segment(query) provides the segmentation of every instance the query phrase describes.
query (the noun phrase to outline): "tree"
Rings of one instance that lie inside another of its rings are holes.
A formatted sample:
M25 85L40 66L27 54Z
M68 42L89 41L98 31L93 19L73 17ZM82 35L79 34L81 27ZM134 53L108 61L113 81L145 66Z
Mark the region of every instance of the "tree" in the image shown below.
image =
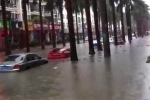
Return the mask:
M86 15L87 19L86 17L87 23L88 34L89 48L89 54L91 55L95 54L93 43L92 31L91 26L91 22L90 9L90 5L89 0L84 0L85 2L85 7Z
M141 0L140 2L135 2L133 6L133 9L131 11L131 15L133 15L133 17L137 24L136 27L137 25L137 30L138 36L143 36L145 32L147 29L146 30L147 26L147 23L149 19L149 12L148 11L149 9L147 4L145 4L145 2Z
M123 7L125 3L124 0L119 0L118 2L117 11L120 12L121 21L122 31L122 38L124 42L126 42L125 35L124 22L124 18Z
M102 49L102 45L100 39L101 35L100 37L100 32L98 26L98 13L97 9L98 11L97 6L97 0L93 0L93 9L94 15L95 29L97 41L98 49L100 51L104 50Z
M85 35L84 26L84 22L83 11L85 7L84 2L84 0L79 0L79 9L81 13L82 22L82 26L83 38L83 43L85 43Z
M25 32L26 36L25 34L26 38L26 51L29 52L30 52L29 41L29 34L28 25L27 16L27 12L26 5L30 2L27 0L22 0L23 14L24 24L25 28Z
M112 8L109 3L108 0L106 2L107 10L107 14L108 24L108 28L110 36L114 36L113 27L112 28L113 22L113 18L111 14L109 13L112 13Z
M73 10L75 14L76 22L76 28L77 40L78 45L80 42L79 43L79 38L78 25L78 16L77 16L79 12L79 4L78 0L72 0L73 7L72 5L73 9Z
M117 45L118 45L117 33L117 29L116 18L115 11L116 13L115 7L115 3L114 5L115 1L113 0L109 0L109 2L112 8L112 10L113 22L114 36L114 44Z
M131 44L132 36L132 32L131 19L131 7L130 2L127 2L125 10L126 12L126 18L128 31L128 39Z
M43 30L43 22L42 13L42 9L41 4L42 0L39 0L39 7L40 19L41 32L41 49L45 49L45 44L44 35L45 37Z
M52 32L52 36L53 48L56 48L56 37L54 25L54 16L53 18L54 12L53 13L54 7L54 2L55 4L54 0L47 0L47 3L45 8L47 8L45 9L51 12L51 18Z
M1 0L1 5L2 3L1 7L2 5L2 11L3 25L4 32L5 44L5 55L10 55L11 54L10 43L9 37L7 33L7 20L6 11L5 0Z
M65 38L64 29L63 16L63 0L56 0L56 6L59 10L61 21L61 32L62 42L63 46L66 46Z
M70 42L71 55L70 58L71 56L71 61L78 61L77 53L76 48L75 38L74 27L73 21L72 10L72 4L71 0L66 0L66 5L68 20L69 34L70 40L69 38Z
M101 12L102 24L102 33L103 31L102 35L103 33L104 47L104 56L106 57L110 57L111 56L110 49L109 37L108 28L107 12L106 1L104 0L99 0L100 10L99 11Z

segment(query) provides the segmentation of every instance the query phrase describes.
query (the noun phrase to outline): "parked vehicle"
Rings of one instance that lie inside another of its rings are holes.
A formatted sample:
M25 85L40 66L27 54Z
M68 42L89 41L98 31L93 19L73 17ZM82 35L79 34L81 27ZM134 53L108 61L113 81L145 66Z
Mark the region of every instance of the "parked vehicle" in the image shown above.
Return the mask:
M0 71L16 71L23 70L37 66L38 66L48 63L47 59L41 57L35 54L31 53L24 53L20 54L16 54L10 55L4 59L4 60L0 65Z
M53 50L48 54L48 59L57 59L66 58L70 57L70 48L57 48Z

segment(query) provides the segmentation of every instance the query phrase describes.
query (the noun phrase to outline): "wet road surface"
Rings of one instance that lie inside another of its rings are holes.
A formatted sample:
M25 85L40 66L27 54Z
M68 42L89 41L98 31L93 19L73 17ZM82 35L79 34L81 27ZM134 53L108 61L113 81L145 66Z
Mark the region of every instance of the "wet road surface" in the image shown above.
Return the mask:
M88 47L87 43L83 44L79 44L77 48L78 48L79 60L78 62L70 62L69 59L63 60L53 60L49 62L49 64L39 67L27 70L22 72L0 73L0 100L59 100L150 100L150 64L145 63L148 55L150 55L150 37L143 38L135 39L134 40L131 46L127 42L125 45L116 47L111 44L111 48L112 58L103 58L103 52L96 52L96 56L89 56L85 49L86 47L88 51ZM40 51L36 53L42 56L46 56L49 50L44 51Z

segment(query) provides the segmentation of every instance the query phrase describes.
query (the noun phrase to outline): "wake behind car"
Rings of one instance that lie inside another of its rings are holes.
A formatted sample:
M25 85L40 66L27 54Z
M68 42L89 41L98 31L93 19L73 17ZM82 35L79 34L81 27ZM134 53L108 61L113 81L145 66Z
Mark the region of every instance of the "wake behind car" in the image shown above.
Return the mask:
M70 57L70 48L57 48L53 50L48 54L48 59L57 59L66 58Z
M41 65L48 63L47 59L41 57L35 54L29 53L24 53L20 54L16 54L10 55L4 59L4 60L0 65L0 71L13 71L26 70L26 69Z

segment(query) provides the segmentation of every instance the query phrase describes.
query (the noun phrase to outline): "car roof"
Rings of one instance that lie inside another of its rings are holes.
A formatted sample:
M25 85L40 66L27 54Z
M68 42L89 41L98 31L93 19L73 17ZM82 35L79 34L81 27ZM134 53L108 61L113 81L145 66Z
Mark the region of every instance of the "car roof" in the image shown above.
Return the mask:
M8 55L10 56L19 55L20 56L24 56L30 54L35 54L33 53L20 53L16 54Z

